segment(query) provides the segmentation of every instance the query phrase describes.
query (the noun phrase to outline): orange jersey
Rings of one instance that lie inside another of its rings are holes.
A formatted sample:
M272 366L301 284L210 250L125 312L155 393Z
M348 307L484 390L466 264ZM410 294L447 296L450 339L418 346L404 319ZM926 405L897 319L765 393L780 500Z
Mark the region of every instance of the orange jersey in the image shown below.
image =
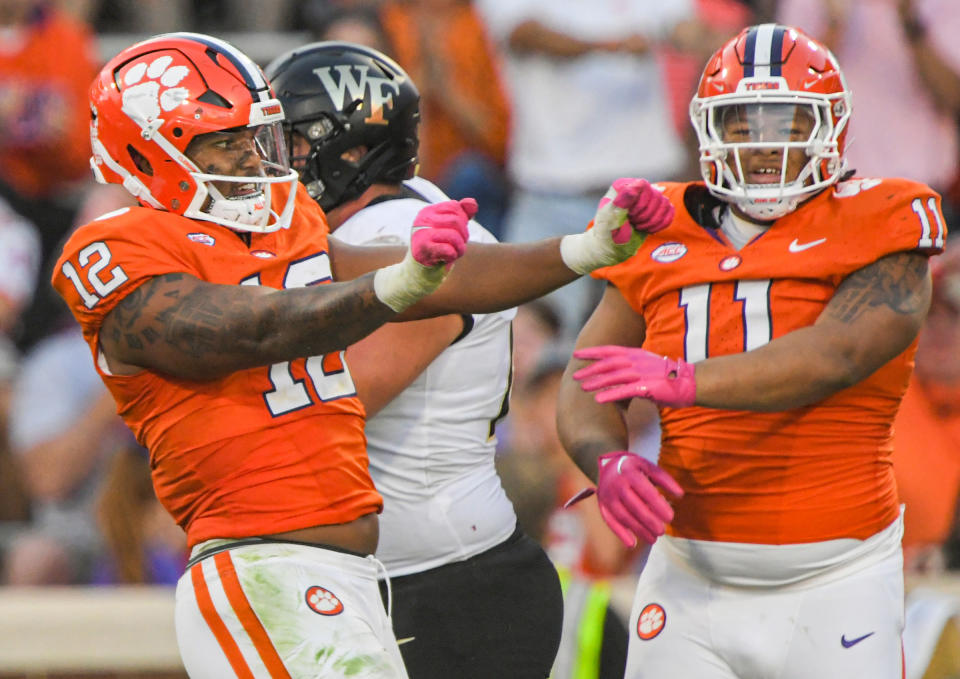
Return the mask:
M664 192L677 209L670 227L648 237L636 255L622 264L595 274L612 282L646 323L645 350L691 361L750 350L799 328L813 325L845 276L885 255L899 251L942 252L946 234L937 194L924 185L900 179L853 179L821 193L738 250L731 246L711 218L694 219L717 204L700 184L664 184ZM765 413L701 408L661 409L662 438L660 464L686 489L668 533L682 538L764 544L804 543L839 538L866 538L890 524L898 515L898 501L891 460L892 425L912 369L916 343L861 382L815 404L783 412Z
M383 507L368 472L363 429L364 413L340 353L243 370L213 381L189 381L146 370L130 376L112 376L98 355L98 335L105 316L126 296L153 276L182 272L213 283L279 288L331 283L326 218L300 184L292 227L267 234L253 234L249 247L229 228L143 207L125 208L81 227L70 237L55 268L53 283L81 325L101 376L115 398L119 412L142 445L150 451L154 488L161 502L187 532L190 545L215 537L245 537L349 521ZM281 201L286 199L286 187L272 187Z

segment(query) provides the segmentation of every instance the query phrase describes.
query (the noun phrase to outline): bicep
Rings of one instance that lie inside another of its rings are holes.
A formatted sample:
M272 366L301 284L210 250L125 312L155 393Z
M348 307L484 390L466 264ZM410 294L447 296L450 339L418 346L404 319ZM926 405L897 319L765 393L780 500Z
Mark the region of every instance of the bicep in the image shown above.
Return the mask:
M449 315L425 320L386 324L372 334L347 348L347 359L358 394L366 409L368 418L372 417L404 390L425 370L434 359L454 341L463 329L462 316Z
M244 367L251 358L241 355L246 345L242 339L256 334L257 321L252 311L254 301L270 293L269 289L252 286L236 286L208 283L188 274L172 273L151 278L128 293L105 317L99 333L100 348L112 370L122 365L127 373L140 369L149 369L188 379L201 379Z
M841 284L815 323L815 330L825 334L831 350L847 361L856 379L863 379L909 346L916 337L925 319L931 296L931 283L927 256L913 252L902 252L888 255L850 274Z

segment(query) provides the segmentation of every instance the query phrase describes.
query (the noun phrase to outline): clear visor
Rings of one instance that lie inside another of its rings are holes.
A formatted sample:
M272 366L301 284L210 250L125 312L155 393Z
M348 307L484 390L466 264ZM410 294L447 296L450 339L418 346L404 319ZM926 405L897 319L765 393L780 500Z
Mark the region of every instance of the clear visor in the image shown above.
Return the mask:
M753 103L723 104L712 107L709 123L712 136L724 144L747 144L759 147L775 145L780 146L803 146L813 141L824 133L825 127L822 123L824 119L828 119L824 106L813 103L775 103Z
M280 177L288 175L290 171L289 156L285 141L285 137L282 125L279 121L257 127L254 140L258 152L261 158L265 175Z
M187 154L200 171L196 176L202 180L241 182L251 177L280 178L288 176L290 172L289 160L281 123L276 122L254 127L230 129L198 136L187 150Z

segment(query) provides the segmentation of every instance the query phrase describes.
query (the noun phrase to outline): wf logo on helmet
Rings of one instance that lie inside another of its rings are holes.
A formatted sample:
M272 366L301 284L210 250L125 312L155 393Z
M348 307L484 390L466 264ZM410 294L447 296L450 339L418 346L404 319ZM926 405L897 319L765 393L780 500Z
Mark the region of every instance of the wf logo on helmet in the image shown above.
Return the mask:
M394 95L399 94L399 83L391 79L369 75L369 66L340 65L340 66L315 68L314 72L321 81L332 101L339 111L343 111L346 96L349 92L350 101L366 99L365 93L369 92L370 113L364 122L368 124L387 124L382 115L384 106L394 108ZM338 74L334 78L334 70Z

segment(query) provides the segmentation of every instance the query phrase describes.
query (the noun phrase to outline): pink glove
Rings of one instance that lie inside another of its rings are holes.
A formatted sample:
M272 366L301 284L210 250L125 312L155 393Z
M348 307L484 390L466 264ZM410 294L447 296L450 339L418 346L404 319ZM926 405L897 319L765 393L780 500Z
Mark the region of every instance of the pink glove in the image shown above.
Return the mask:
M466 198L459 200L451 200L429 205L420 210L413 222L410 250L415 261L426 267L433 267L442 264L449 266L464 254L469 236L467 223L476 213L478 208L476 200L472 198Z
M626 243L632 236L631 229L643 233L655 233L665 228L672 222L675 210L673 206L665 196L645 179L639 178L619 178L612 183L612 188L616 193L612 200L614 206L627 210L627 222L613 233L613 241L618 244ZM610 192L600 201L598 207L601 208L611 200Z
M574 496L565 504L565 508L596 492L602 517L618 538L629 547L635 547L638 539L651 545L665 531L666 525L673 519L674 513L672 508L659 491L658 487L678 498L683 497L683 490L669 474L645 458L626 451L617 451L601 455L598 459L598 483L596 489L588 488Z
M590 228L584 233L566 235L561 241L560 251L562 259L567 267L581 275L589 273L601 267L619 264L633 256L649 234L665 229L673 220L674 209L671 203L660 191L643 179L622 178L616 180L599 203Z
M594 398L599 404L637 397L648 399L659 405L680 408L694 405L696 394L695 368L681 359L673 360L639 348L606 345L581 349L574 352L573 356L579 359L596 360L596 362L575 372L573 376L585 391L599 391Z

